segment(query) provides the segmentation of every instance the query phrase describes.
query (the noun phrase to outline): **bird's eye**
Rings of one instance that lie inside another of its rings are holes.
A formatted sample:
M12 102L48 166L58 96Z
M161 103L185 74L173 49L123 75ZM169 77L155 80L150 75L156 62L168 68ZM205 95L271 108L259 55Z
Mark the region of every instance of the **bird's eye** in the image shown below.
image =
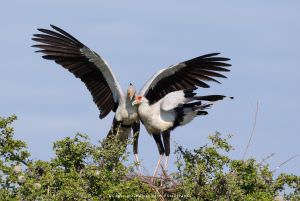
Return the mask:
M138 100L141 100L143 98L140 96L138 96Z

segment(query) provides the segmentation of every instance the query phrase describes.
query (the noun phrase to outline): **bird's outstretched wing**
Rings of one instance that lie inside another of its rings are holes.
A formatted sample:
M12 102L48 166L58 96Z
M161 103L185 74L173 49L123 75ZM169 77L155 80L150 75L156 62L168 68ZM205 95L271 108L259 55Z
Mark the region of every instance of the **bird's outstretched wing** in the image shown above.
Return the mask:
M231 71L227 67L232 66L225 61L231 60L228 58L218 57L219 53L211 53L194 58L190 60L179 63L180 64L173 65L168 68L163 69L159 71L153 76L149 79L140 92L140 95L144 96L148 99L150 104L152 104L158 101L166 95L171 92L180 90L191 89L195 89L198 87L208 88L210 86L204 81L213 81L219 83L221 83L212 77L216 77L227 78L221 72Z
M38 34L34 34L32 40L39 42L40 43L32 46L42 49L35 52L40 52L44 54L43 59L53 60L62 66L84 82L91 94L95 103L100 111L100 118L104 118L111 110L115 111L121 98L124 95L116 78L111 69L104 59L101 58L98 54L91 50L67 32L55 26L49 25L55 30L41 29L37 29L42 33Z

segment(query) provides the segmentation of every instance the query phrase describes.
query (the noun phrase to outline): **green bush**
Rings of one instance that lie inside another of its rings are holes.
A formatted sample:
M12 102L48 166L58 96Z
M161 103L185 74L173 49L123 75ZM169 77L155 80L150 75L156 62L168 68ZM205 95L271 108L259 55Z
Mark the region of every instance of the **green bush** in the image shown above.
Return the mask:
M267 165L258 164L253 158L245 161L232 159L225 155L232 150L227 138L222 138L219 133L209 137L211 145L207 145L191 151L177 145L176 151L178 172L156 179L136 174L134 164L128 163L128 153L125 148L129 142L121 142L114 138L107 139L94 146L90 141L87 135L77 133L73 138L68 137L54 143L53 149L56 157L48 161L32 160L24 141L14 139L14 131L11 125L16 119L14 115L7 118L0 118L0 200L97 200L222 200L272 200L281 193L289 200L300 200L300 177L295 175L281 174L276 178Z
M232 148L228 143L228 138L221 138L221 133L217 133L213 136L208 136L212 143L212 145L199 148L192 151L186 150L179 146L177 149L177 154L180 158L177 160L179 161L178 166L179 173L177 179L181 181L183 187L180 193L183 194L190 195L190 199L185 200L241 200L245 201L268 200L273 200L279 193L284 191L287 186L290 188L289 193L284 196L290 200L300 200L300 177L295 175L281 174L276 178L274 177L273 172L269 169L268 165L257 163L255 159L241 160L237 160L231 159L223 153L228 153Z

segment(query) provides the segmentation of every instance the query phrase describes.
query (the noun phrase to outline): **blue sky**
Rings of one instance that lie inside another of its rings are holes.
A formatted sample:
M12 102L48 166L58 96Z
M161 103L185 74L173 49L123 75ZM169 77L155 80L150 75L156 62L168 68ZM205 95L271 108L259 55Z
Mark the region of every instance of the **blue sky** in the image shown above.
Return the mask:
M0 17L1 21L0 44L1 65L0 70L0 116L15 114L20 118L14 125L17 137L26 141L35 158L48 159L54 155L51 150L53 142L66 136L71 136L76 132L87 133L95 143L106 135L112 120L112 114L103 120L98 119L98 112L89 93L83 84L68 72L53 62L41 59L41 55L33 53L31 37L39 27L49 28L49 24L54 24L68 31L89 47L103 56L112 67L124 90L131 81L139 89L149 77L161 68L204 54L214 52L221 52L223 56L231 58L232 67L227 79L222 80L222 85L212 84L210 89L199 89L198 94L210 94L217 93L234 96L234 100L220 103L210 110L210 115L195 119L191 124L179 128L172 133L172 140L188 148L194 148L206 144L208 135L218 131L224 134L234 134L231 142L236 149L230 155L235 158L242 158L253 124L256 102L260 102L256 129L247 156L260 160L273 152L277 154L268 161L272 169L293 155L300 154L300 125L299 121L300 103L299 83L300 79L300 23L300 1L294 1L184 1L152 1L146 2L136 1L62 1L54 0L46 2L36 1L13 1L0 2ZM158 156L157 148L153 140L143 128L140 140L140 156L147 169L152 172ZM300 174L300 156L279 169L277 173L286 172ZM170 170L176 169L171 163Z

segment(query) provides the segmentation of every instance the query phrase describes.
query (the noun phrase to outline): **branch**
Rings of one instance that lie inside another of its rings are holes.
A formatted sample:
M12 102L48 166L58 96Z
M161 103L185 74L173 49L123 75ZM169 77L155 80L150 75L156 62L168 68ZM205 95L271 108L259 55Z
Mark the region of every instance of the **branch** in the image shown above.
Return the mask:
M17 161L20 162L25 165L28 166L28 163L20 158L20 157L12 152L7 152L10 154L15 158L16 158ZM5 145L1 142L0 143L0 144L4 149Z
M262 161L257 165L260 165L264 163L268 160L275 155L275 153L271 153L271 154L267 156L267 157L262 159Z
M295 155L289 158L283 162L274 169L272 170L272 174L273 173L281 167L281 166L285 165L285 164L299 156L298 154Z
M254 121L250 137L246 147L245 151L243 155L243 159L241 160L244 160L246 155L251 143L252 139L253 136L255 131L257 119L257 116L259 108L259 104L257 101L256 105L256 109L254 119Z

